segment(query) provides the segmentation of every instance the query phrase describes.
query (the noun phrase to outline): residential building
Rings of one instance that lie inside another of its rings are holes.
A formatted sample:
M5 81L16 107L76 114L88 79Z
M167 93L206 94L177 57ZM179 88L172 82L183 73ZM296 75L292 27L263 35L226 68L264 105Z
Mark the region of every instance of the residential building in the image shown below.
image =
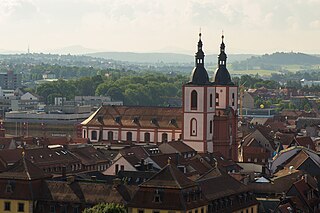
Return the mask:
M14 90L20 87L21 87L21 79L22 75L21 74L17 74L15 73L11 70L10 70L6 72L8 73L0 73L0 87L4 89Z

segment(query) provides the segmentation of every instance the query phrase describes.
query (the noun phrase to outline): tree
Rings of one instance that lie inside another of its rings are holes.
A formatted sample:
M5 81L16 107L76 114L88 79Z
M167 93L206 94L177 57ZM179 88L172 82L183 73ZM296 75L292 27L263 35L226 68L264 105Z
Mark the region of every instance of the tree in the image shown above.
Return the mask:
M125 207L124 206L120 204L110 203L101 203L96 205L91 208L88 208L83 211L83 213L125 213L127 212Z

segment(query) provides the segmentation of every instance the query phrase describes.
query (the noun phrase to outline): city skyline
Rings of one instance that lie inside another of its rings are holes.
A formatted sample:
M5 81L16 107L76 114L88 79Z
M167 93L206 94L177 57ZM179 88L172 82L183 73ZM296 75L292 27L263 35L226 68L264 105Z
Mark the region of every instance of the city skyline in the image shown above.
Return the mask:
M197 1L191 0L186 1L178 0L173 2L168 0L159 1L153 0L123 0L117 1L100 0L0 0L0 26L2 30L0 36L0 51L17 51L26 52L30 45L30 52L53 52L65 47L76 45L88 48L87 52L108 51L151 52L171 52L193 54L195 49L194 43L198 36L199 28L202 29L205 53L218 53L217 45L219 45L222 29L226 37L228 53L248 53L257 54L270 53L278 51L291 52L320 53L320 46L314 42L320 35L320 22L317 9L320 5L320 1L312 0L259 1L241 0L212 1L206 0Z

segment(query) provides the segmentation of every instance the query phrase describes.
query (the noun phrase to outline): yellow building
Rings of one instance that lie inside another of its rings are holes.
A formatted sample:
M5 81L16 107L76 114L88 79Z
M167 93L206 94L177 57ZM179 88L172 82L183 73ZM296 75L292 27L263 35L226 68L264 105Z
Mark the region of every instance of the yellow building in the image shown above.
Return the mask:
M24 200L16 200L4 199L0 199L0 212L7 213L32 213L33 211L33 203L32 201Z
M46 174L39 168L34 165L29 161L25 159L24 154L21 159L16 163L8 170L4 172L0 173L0 213L33 213L35 203L37 198L39 197L41 185L42 180L51 176Z

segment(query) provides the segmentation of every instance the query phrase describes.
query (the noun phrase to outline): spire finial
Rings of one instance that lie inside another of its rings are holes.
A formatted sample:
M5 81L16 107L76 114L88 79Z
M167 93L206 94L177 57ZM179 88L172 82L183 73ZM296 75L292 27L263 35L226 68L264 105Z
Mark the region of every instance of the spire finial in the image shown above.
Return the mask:
M201 28L200 26L199 33L199 40L201 40L202 33L201 32Z
M222 34L221 39L222 37L222 41L223 43L224 35L224 31L222 29Z

